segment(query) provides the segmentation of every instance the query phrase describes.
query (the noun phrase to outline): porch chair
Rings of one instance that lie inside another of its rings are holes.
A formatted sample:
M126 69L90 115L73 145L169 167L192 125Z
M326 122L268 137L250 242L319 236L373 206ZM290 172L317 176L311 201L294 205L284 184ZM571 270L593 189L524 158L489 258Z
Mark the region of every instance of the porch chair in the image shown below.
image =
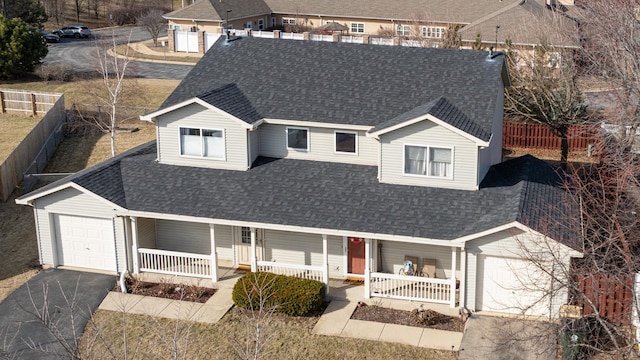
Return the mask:
M411 261L412 263L412 271L411 275L416 275L416 270L417 272L418 266L419 258L414 256L405 255L404 259L405 263L407 261Z
M424 277L428 277L435 278L436 276L436 259L423 258L422 261L422 266L421 270L420 275Z

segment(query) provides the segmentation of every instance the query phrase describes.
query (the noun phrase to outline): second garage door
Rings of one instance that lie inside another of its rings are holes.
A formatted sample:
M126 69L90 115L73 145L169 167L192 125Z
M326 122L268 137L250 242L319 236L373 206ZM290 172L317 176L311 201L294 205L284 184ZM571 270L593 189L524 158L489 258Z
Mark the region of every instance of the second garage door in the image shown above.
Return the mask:
M114 239L113 223L111 219L105 219L79 216L56 214L54 217L58 256L58 265L62 265L110 271L117 272Z
M478 259L477 287L476 301L478 310L512 313L523 313L528 315L545 316L549 315L549 299L545 295L544 286L548 285L550 279L541 273L534 265L524 259L507 258L484 255L480 255Z

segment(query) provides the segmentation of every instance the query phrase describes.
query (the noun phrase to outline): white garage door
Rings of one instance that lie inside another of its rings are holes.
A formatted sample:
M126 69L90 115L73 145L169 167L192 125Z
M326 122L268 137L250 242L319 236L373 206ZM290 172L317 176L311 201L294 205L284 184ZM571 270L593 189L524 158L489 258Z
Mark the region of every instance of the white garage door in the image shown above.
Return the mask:
M58 259L59 265L63 265L111 271L117 271L114 240L114 233L111 219L105 219L57 214L55 216L55 226L58 251Z
M550 285L548 276L546 276L532 264L526 260L483 255L479 255L478 260L477 286L476 301L478 310L501 312L541 316L549 316L549 298L545 296L544 287Z

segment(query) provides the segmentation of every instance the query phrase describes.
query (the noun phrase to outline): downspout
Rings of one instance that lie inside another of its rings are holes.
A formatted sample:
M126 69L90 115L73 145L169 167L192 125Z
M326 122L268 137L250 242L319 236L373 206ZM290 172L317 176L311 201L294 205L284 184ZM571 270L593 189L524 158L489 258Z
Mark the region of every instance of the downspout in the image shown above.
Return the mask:
M123 293L127 293L126 283L125 278L127 271L123 271L120 276L119 282L122 294Z

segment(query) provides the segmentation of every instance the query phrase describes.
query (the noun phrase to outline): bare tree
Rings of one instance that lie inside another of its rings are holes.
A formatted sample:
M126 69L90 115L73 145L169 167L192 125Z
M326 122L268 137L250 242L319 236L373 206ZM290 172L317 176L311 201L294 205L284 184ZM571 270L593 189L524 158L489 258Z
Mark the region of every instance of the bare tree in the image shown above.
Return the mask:
M163 11L157 8L152 8L145 13L139 16L136 20L136 25L144 27L148 31L152 38L155 46L157 47L157 41L160 31L165 28L167 24L167 20L163 18Z
M619 124L632 126L635 130L640 124L640 51L640 39L637 35L640 30L638 3L634 0L601 0L597 1L584 1L580 3L581 30L584 66L587 74L593 76L609 85L615 96L615 109L608 114L611 120Z
M133 59L129 54L129 47L132 31L130 31L128 37L124 50L124 54L118 55L118 46L115 33L105 40L96 40L95 45L98 66L97 71L101 75L104 88L107 92L106 97L98 97L101 101L109 106L109 126L111 149L111 156L116 156L116 142L115 137L116 133L117 111L118 105L121 100L125 78L128 74L127 69Z
M507 116L518 117L546 125L554 135L561 139L561 164L566 167L569 150L568 134L570 125L584 123L587 119L587 110L577 83L578 74L572 52L565 49L542 43L529 55L523 51L519 53L524 59L517 58L514 52L508 49L509 55L507 59L510 69L512 86L506 90L505 109Z

